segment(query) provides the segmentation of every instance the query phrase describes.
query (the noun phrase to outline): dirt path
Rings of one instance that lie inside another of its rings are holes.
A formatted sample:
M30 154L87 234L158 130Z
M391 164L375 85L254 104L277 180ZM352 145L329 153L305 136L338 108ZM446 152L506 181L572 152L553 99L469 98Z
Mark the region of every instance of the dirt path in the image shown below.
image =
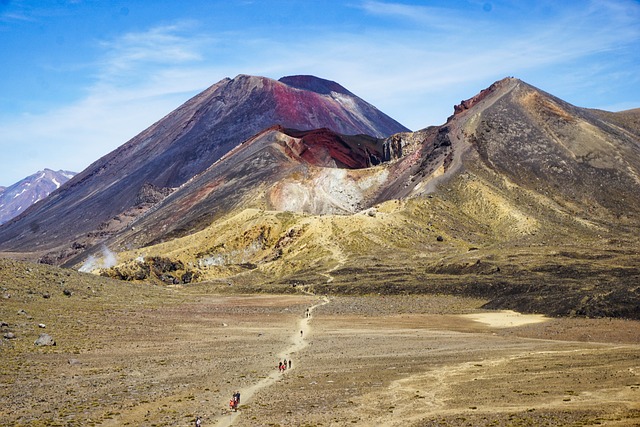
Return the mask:
M325 296L321 301L308 308L306 316L298 321L297 328L290 340L290 345L277 356L280 359L292 360L293 355L305 348L308 345L307 336L311 330L310 320L312 319L312 314L315 309L330 302L329 298ZM250 402L255 393L274 384L282 378L284 374L274 370L270 375L253 385L239 390L241 395L241 404ZM219 420L216 425L219 427L227 427L232 425L237 417L243 413L241 411L230 411ZM291 370L296 369L296 364L292 361Z
M325 272L320 274L326 277L327 279L326 283L330 283L334 281L334 277L331 273L344 265L348 259L346 255L342 249L337 242L335 242L328 238L326 234L323 234L322 237L323 246L331 252L333 258L336 262L336 264ZM334 228L333 221L329 223L330 230L329 235L334 236Z

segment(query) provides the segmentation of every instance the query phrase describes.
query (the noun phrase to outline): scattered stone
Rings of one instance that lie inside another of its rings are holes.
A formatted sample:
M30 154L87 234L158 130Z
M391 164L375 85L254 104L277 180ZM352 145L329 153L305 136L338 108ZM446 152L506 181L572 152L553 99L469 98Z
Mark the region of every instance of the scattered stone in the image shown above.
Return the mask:
M27 313L24 309L20 309L17 313L19 315L27 315Z
M42 328L46 328L46 325L42 323L41 323L37 325L39 326L37 327Z
M38 338L34 343L35 345L40 346L55 346L56 344L55 340L49 335L47 334L41 334Z
M45 292L42 296L44 297L42 298L48 299L50 298L50 294L47 292Z
M437 236L436 240L439 242L441 242L445 239L440 235L438 236Z
M63 292L63 294L70 297L73 294L72 291L68 290L69 289L64 289Z
M82 364L83 363L79 360L73 358L68 360L69 365L74 366Z
M0 321L0 327L7 327L10 325L6 322L2 321L1 323Z
M7 339L15 339L16 337L16 335L12 332L8 332L4 334L4 338Z
M4 295L3 293L3 298L5 299L9 299L11 298L11 294L7 293L5 293Z

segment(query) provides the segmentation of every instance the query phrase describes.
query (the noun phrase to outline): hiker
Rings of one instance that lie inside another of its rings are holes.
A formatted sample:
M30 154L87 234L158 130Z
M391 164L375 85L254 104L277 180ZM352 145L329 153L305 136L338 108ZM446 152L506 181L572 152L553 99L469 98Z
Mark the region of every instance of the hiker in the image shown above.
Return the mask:
M303 336L303 332L301 329L300 334L301 338Z
M240 398L240 394L237 390L232 396L231 400L230 401L230 409L236 411L239 404Z
M201 421L200 417L197 417L195 422L195 426L197 427L201 427Z
M287 362L286 357L283 362L283 370L286 370L287 366Z
M289 370L291 367L291 363L292 363L290 359L288 362L288 364Z
M281 373L282 370L282 361L279 361L279 363L278 368Z

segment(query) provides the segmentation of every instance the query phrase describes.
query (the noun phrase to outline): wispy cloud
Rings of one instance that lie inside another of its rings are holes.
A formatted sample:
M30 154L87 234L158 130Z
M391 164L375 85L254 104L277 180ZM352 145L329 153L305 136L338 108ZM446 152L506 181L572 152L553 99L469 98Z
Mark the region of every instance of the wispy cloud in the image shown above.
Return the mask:
M467 91L466 96L460 89L468 90L473 85L494 80L509 75L520 77L537 75L544 69L551 70L565 67L584 70L580 81L570 82L565 78L564 84L602 85L602 79L596 74L605 72L604 68L587 68L583 60L611 52L619 54L606 58L606 72L611 73L611 68L620 67L626 56L634 53L628 46L637 46L640 35L640 6L637 2L621 1L592 1L578 4L547 3L540 9L529 5L529 10L503 2L489 11L478 6L478 13L464 16L456 9L438 8L377 1L366 1L361 4L365 11L383 18L404 20L407 24L402 31L375 30L381 35L376 39L371 33L360 37L342 37L345 51L357 52L356 57L351 58L356 65L350 70L367 75L367 80L354 75L343 83L356 93L369 95L367 99L380 106L388 105L391 112L399 111L405 103L420 97L425 105L419 109L404 109L413 116L405 116L406 123L414 127L430 108L433 99L453 95L457 99L475 94ZM564 78L557 74L554 78L541 79L551 84ZM448 31L446 22L456 26L455 31ZM317 52L328 51L317 45L313 50ZM445 29L447 36L441 37L440 32ZM369 55L373 48L376 54Z
M31 14L27 6L20 2L12 2L4 1L0 0L0 30L4 26L1 24L9 24L15 22L32 22L37 21Z
M145 32L128 33L116 39L97 42L103 53L97 63L91 65L95 71L93 82L84 89L85 96L72 103L39 115L27 115L0 118L0 147L8 169L29 167L34 170L49 167L80 171L93 161L112 150L175 108L196 92L211 83L206 71L207 67L202 65L202 46L211 41L193 30L190 23L180 23L173 25L152 28ZM14 149L19 145L21 150Z
M3 13L1 14L0 15L0 22L20 21L33 22L36 20L32 17L24 14L16 13Z
M399 3L368 0L361 3L360 7L367 13L374 15L383 16L389 18L396 18L433 29L448 31L453 30L459 30L467 28L471 25L475 26L479 24L478 20L473 20L454 9L450 8L439 7L420 5L412 5Z
M195 24L185 23L178 24L156 27L144 32L128 33L114 40L104 41L98 43L106 52L101 61L99 79L103 81L115 81L119 79L128 78L131 74L139 69L151 66L173 66L202 61L202 44L211 42L201 34L194 35L191 27Z

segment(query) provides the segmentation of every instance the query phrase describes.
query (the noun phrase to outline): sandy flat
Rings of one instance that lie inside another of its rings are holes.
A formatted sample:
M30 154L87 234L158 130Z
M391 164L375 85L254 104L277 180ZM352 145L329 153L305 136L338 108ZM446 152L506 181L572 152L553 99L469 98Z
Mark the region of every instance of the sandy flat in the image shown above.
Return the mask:
M516 327L525 325L545 322L551 319L543 315L535 314L524 314L509 310L502 310L483 313L477 313L462 315L462 317L485 324L491 327L498 328Z

